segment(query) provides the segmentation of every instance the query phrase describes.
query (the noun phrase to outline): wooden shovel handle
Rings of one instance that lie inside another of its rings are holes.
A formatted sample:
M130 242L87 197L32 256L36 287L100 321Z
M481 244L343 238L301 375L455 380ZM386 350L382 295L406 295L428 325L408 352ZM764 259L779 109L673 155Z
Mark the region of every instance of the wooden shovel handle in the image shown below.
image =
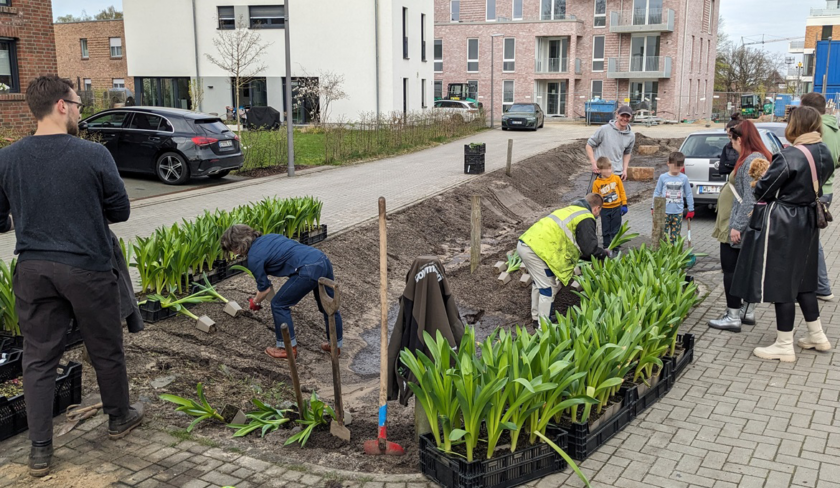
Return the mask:
M290 370L290 374L292 381L298 407L298 412L302 417L305 407L300 386L296 363L291 343L290 335L287 324L283 323L281 326L281 333L284 343Z
M381 316L380 353L380 386L379 405L382 406L386 404L387 398L387 362L388 318L387 277L387 240L386 217L386 202L384 197L380 197L378 202L379 210L380 263L380 294Z

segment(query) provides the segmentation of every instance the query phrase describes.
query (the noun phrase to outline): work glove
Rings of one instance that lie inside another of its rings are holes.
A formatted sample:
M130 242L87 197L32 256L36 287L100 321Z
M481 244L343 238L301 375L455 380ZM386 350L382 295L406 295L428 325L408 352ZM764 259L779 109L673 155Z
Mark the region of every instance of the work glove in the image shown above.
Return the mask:
M621 216L622 216L626 215L628 211L628 207L625 205L624 204L621 208Z
M258 311L262 308L260 304L256 303L253 298L249 298L248 300L249 302L249 306L250 310L254 311Z
M696 212L692 211L687 212L685 219L693 219L695 215L695 213Z

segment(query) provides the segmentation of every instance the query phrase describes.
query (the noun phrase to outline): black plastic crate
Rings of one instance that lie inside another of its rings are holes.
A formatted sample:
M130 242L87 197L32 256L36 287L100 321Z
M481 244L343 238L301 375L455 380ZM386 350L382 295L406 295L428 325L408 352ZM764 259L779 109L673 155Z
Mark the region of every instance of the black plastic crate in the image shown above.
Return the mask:
M634 418L633 414L636 398L636 389L621 389L619 395L623 397L621 407L612 417L601 422L595 429L591 429L588 423L573 423L567 428L553 429L552 433L557 430L566 432L568 440L568 448L567 452L574 460L583 461L615 435L626 427Z
M65 412L70 405L81 403L82 391L82 364L71 362L66 365L59 365L53 404L53 417ZM25 395L21 394L11 398L0 397L0 441L4 440L27 430L28 426L26 415Z
M424 434L420 439L420 467L423 474L440 485L449 488L510 488L561 471L566 468L566 463L558 453L548 444L539 442L532 446L527 446L527 440L522 440L521 446L513 453L508 452L490 459L478 459L468 463L465 458L447 455L438 449L432 434ZM565 450L567 446L567 437L564 432L558 432L557 437L551 440L561 448Z
M143 321L151 324L170 318L178 314L178 312L173 308L165 308L161 307L160 302L156 300L146 300L145 303L140 303L139 308ZM185 308L190 309L197 304L182 304Z
M312 245L324 241L327 237L327 224L321 224L318 228L313 230L302 233L298 237L299 242L306 245Z
M474 155L485 155L486 151L486 146L483 142L473 147L468 144L464 144L464 152L465 156Z
M232 261L227 262L226 267L226 278L230 278L243 273L243 271L239 270L230 270L231 266L238 265L245 267L247 267L247 258L243 257Z
M484 155L478 156L465 156L464 169L464 174L475 174L473 175L483 174L485 170L485 166Z
M3 338L0 342L0 354L4 359L0 366L0 383L20 377L22 373L22 352L19 348L15 346L13 338Z
M674 357L670 357L666 358L671 362L671 369L672 373L670 379L669 391L676 382L678 376L687 368L689 364L693 362L695 346L695 338L694 334L687 333L689 334L677 334L677 343L682 346L682 353Z
M639 385L631 385L625 389L629 391L633 391L636 399L633 407L632 418L635 418L660 399L666 395L673 385L672 370L672 361L667 358L662 358L663 366L661 371L659 380L656 384L640 394Z
M83 339L77 323L75 319L71 319L68 327L67 340L65 350L69 350L74 347L83 343Z
M24 340L22 335L13 335L8 332L0 332L0 347L4 348L8 347L12 347L22 349Z

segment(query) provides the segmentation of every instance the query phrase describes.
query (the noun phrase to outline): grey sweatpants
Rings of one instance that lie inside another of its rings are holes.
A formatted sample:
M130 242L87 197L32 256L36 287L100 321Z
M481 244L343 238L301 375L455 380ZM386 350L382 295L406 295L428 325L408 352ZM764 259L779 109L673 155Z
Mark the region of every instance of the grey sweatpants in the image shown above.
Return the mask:
M531 292L531 312L532 320L536 321L543 317L550 320L551 307L554 301L556 295L562 287L562 283L556 278L547 265L528 245L520 240L517 245L517 251L533 280Z

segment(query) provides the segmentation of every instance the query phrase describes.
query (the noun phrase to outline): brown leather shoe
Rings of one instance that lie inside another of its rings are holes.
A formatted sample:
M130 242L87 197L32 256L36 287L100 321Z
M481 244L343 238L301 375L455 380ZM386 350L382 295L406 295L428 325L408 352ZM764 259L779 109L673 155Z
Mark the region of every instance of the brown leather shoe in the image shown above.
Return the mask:
M321 350L327 353L331 353L331 347L330 343L321 343ZM341 349L339 346L338 351L338 352L339 357L341 353Z
M273 358L278 359L287 359L286 348L268 347L265 351L267 355ZM293 353L295 358L297 358L298 354L297 350L297 346L292 346Z

